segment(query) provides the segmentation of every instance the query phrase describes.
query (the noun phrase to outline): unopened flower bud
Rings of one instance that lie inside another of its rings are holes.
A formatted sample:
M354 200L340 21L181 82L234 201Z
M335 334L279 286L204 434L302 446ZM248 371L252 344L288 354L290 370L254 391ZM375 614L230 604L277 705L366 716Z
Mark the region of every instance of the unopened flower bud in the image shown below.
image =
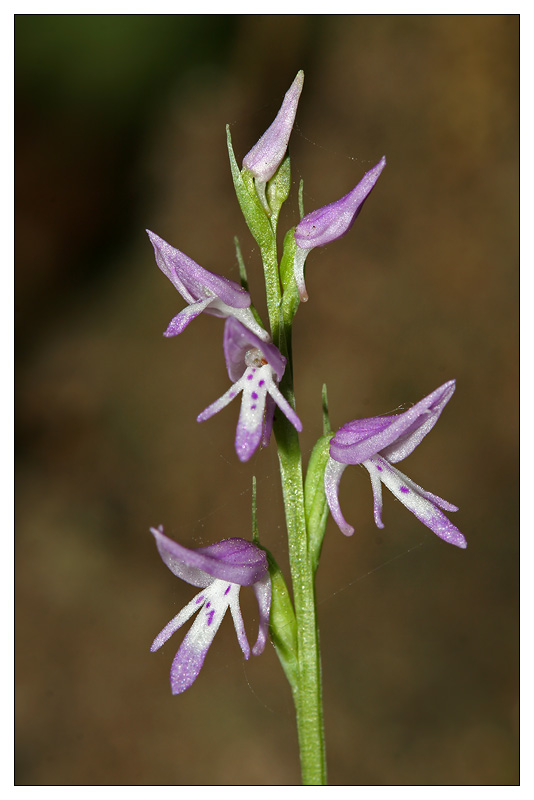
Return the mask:
M300 70L285 96L281 107L274 121L243 159L243 168L249 170L258 181L265 183L274 175L285 154L295 119L298 104L304 81L304 72Z

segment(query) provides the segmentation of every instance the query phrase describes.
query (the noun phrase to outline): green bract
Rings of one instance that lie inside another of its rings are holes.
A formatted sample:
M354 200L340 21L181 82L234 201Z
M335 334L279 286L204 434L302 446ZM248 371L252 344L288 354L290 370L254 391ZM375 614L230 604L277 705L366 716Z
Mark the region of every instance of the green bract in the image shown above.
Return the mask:
M262 204L255 190L253 176L248 170L241 172L237 164L233 150L229 126L227 124L227 144L233 180L237 198L246 222L254 238L261 249L272 247L274 236L267 213Z
M296 246L294 235L295 228L291 228L286 234L284 239L282 259L280 266L280 276L283 294L282 299L282 316L286 327L290 326L296 312L300 303L299 295L293 268Z
M297 690L298 682L298 658L297 625L292 603L283 575L274 558L267 549L263 548L266 552L272 588L271 607L269 622L269 633L284 671L293 691Z
M291 171L289 154L287 155L282 162L274 175L268 183L266 193L267 200L271 214L271 225L275 234L279 213L283 204L287 199L289 195L291 186Z
M329 510L325 492L324 477L325 470L329 457L329 446L333 433L329 432L320 437L313 448L307 468L305 484L305 510L308 538L309 553L314 569L317 568L328 518Z

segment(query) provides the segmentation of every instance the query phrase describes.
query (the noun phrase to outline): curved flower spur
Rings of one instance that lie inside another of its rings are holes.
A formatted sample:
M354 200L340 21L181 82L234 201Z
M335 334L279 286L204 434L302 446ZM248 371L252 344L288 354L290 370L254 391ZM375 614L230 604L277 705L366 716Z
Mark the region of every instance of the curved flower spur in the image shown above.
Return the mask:
M203 588L165 627L155 639L151 647L152 652L156 651L198 610L198 616L184 639L172 663L170 678L172 694L180 694L190 687L198 675L212 642L226 612L230 608L239 644L247 660L251 652L246 634L239 602L239 592L242 586L251 586L257 599L259 610L259 628L257 640L252 649L253 656L263 653L267 637L271 598L271 582L265 552L253 543L240 538L229 538L199 549L189 549L178 544L166 536L161 527L151 529L161 558L174 575L192 585Z
M274 344L264 342L233 317L229 317L225 324L223 344L228 374L234 384L222 396L198 415L197 422L205 421L225 407L242 391L243 395L240 413L236 431L235 447L237 455L242 462L249 460L261 442L265 447L268 443L271 434L275 403L299 432L302 430L302 423L294 410L279 390L277 385L285 372L286 360Z
M232 280L209 271L200 266L192 259L151 231L146 230L154 249L156 264L168 278L188 304L184 309L172 319L164 333L165 337L172 337L181 333L193 319L203 312L222 318L233 316L237 318L260 338L267 342L270 338L269 333L257 323L250 308L251 302L250 294Z
M440 510L457 511L457 507L423 489L391 465L402 460L415 449L434 426L455 389L455 381L451 380L440 387L402 414L356 420L341 427L330 441L330 455L325 471L325 491L329 507L333 517L342 532L346 535L352 535L355 529L347 523L341 511L338 494L341 476L348 464L361 464L369 471L374 497L374 516L376 525L380 528L384 527L381 517L382 505L382 483L424 524L445 541L462 548L468 546L465 538Z

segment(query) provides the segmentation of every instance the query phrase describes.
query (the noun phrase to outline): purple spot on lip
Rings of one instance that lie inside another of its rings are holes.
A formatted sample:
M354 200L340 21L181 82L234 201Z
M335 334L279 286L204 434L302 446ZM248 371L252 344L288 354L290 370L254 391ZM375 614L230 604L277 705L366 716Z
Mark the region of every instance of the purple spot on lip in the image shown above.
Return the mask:
M401 486L400 489L401 492L407 494L405 493L409 493L409 489L407 487L403 486Z
M256 404L252 405L251 405L250 409L253 410L257 409L256 408Z
M254 400L258 399L258 394L256 392L252 392L251 396Z
M234 397L236 393L233 391L232 390L229 394L229 397L232 398Z
M209 600L206 604L206 608L209 608L211 606L211 602Z
M229 590L230 592L231 586L232 585L229 585L225 591L224 595L228 594Z
M196 600L197 605L198 604L204 601L204 595L200 595Z
M380 471L382 471L382 467L377 465L377 469Z
M263 379L259 381L259 386L263 386L265 382Z
M249 374L247 377L248 380L252 380L253 376L253 374Z
M207 624L210 625L211 625L215 611L213 609L208 613L208 617Z

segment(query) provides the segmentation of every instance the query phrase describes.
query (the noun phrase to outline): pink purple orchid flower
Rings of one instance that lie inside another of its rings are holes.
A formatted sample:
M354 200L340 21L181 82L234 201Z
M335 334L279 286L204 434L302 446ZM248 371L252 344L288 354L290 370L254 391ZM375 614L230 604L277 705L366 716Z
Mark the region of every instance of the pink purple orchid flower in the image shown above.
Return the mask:
M325 471L325 490L328 504L333 517L342 532L347 536L354 534L354 528L346 522L341 511L338 494L341 476L348 464L361 464L367 469L370 475L374 499L374 516L376 525L380 528L384 527L381 517L382 505L382 483L424 524L445 541L462 548L467 546L465 538L440 510L457 511L457 507L439 497L424 490L392 465L404 459L415 449L434 426L455 389L455 381L451 380L443 385L403 413L394 415L356 420L348 423L339 429L330 442L330 455Z
M250 308L251 300L249 293L232 280L209 271L200 266L192 259L151 231L146 230L154 249L156 264L176 288L188 305L171 320L164 334L167 338L180 334L193 319L203 312L222 318L233 316L237 318L260 338L266 341L270 339L269 334L256 321Z
M225 324L223 346L228 374L233 384L222 396L198 415L197 422L203 422L228 405L239 393L243 392L240 414L236 430L235 447L237 455L242 462L249 460L261 442L264 446L268 445L272 428L275 405L277 405L298 431L302 431L302 423L294 410L277 387L284 373L286 365L286 360L274 344L264 342L234 317L229 317Z
M260 184L264 184L273 176L284 157L294 123L298 104L304 81L304 72L300 70L286 94L278 113L274 121L243 159L243 168L249 170Z
M365 174L358 184L347 194L339 200L318 209L303 217L296 227L294 235L297 246L294 263L294 273L301 301L307 301L308 297L304 279L304 266L307 256L312 249L319 246L323 246L340 238L349 231L362 208L365 201L371 192L386 164L386 159L384 155L377 164Z
M228 608L232 616L239 644L246 659L263 652L267 638L271 599L271 582L265 552L253 543L240 538L229 538L199 549L187 549L164 535L163 528L151 528L161 558L174 575L194 586L201 587L201 591L168 623L155 639L151 647L152 652L156 651L188 620L198 611L198 616L184 639L172 663L170 678L172 694L180 694L190 687L197 677L217 631ZM239 602L239 593L242 586L251 586L257 599L259 610L259 630L257 640L251 651L245 630Z

